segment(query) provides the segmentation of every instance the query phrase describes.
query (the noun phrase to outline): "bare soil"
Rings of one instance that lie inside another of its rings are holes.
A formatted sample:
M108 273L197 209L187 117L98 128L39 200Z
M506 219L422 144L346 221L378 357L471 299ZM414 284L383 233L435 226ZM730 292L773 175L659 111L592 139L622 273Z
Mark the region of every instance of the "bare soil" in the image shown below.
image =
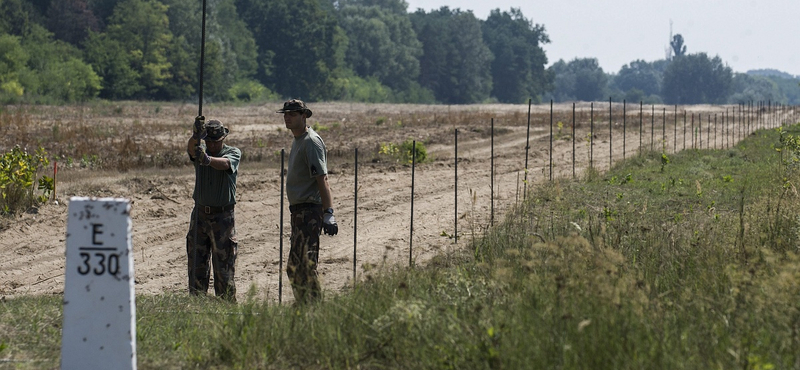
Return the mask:
M341 291L357 280L388 268L425 264L432 256L464 248L493 222L500 222L505 212L521 200L526 176L530 186L549 180L551 160L554 179L581 175L592 157L594 167L601 171L624 156L633 156L641 142L670 152L684 148L682 111L721 115L725 107L679 107L679 128L673 127L672 107L655 107L643 117L642 136L639 130L639 107L629 107L623 121L621 104L613 105L613 144L610 140L608 103L581 103L577 108L576 141L572 139L572 104L556 106L551 127L550 105L533 105L528 130L528 105L479 105L457 106L314 103L311 124L317 124L330 152L330 178L339 229L338 236L322 236L319 272L327 294ZM0 233L0 298L11 298L25 295L60 294L64 293L65 237L68 204L71 196L120 197L131 200L136 290L137 294L187 293L186 236L191 208L194 171L185 158L184 149L197 105L132 105L111 109L87 107L42 107L30 114L29 129L45 133L72 123L122 133L133 130L147 133L131 136L137 148L160 145L169 149L179 165L117 170L67 166L69 145L62 142L41 144L51 152L61 152L55 200L2 221ZM239 147L245 153L238 179L236 216L239 251L235 277L240 302L251 289L257 299L278 301L279 275L283 274L282 302L294 300L279 258L282 245L285 266L289 245L288 202L281 203L280 150L291 146L291 134L283 128L282 116L274 113L280 103L258 106L234 107L206 107L205 116L222 120L232 131L226 143ZM376 153L383 142L398 144L409 138L425 144L430 160L413 167ZM719 146L732 145L741 135L719 133L711 138ZM595 121L592 152L588 149L592 117ZM456 128L458 132L457 193L456 188ZM359 153L357 169L355 163L355 148ZM459 241L452 238L457 226ZM525 173L526 156L529 170Z

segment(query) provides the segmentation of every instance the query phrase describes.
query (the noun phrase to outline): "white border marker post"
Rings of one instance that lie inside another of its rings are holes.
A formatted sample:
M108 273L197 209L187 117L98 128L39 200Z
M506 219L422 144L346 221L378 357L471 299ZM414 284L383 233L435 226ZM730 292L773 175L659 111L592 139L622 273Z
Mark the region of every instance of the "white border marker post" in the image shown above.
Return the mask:
M128 199L72 197L69 202L66 242L66 261L61 358L61 369L136 369L136 345L134 281L131 231L130 204Z

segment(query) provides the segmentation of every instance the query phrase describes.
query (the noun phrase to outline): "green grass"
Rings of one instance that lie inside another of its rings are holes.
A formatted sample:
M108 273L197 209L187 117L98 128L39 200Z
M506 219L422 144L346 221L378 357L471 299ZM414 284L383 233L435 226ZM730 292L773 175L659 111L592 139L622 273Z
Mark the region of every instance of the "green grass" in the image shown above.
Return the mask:
M426 266L413 268L394 267L372 275L349 291L327 296L321 304L305 307L281 306L251 299L237 305L179 295L139 296L137 302L138 368L271 369L300 368L323 369L529 369L552 368L587 369L800 369L800 199L796 190L800 173L788 153L775 151L780 135L773 130L757 132L734 148L723 150L689 150L678 154L646 153L629 159L603 174L589 170L582 181L556 181L530 189L525 202L507 215L506 220L456 253L435 258ZM31 297L0 301L0 357L19 368L56 367L60 351L61 297ZM800 128L793 126L787 132L798 135Z

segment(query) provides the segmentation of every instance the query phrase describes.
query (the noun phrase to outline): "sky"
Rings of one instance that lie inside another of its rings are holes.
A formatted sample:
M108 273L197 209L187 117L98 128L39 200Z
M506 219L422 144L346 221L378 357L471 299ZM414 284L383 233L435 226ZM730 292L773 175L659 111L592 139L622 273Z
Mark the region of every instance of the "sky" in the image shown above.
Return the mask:
M682 34L688 54L704 52L710 57L718 56L735 72L745 72L756 69L775 69L800 77L800 0L543 0L506 0L499 3L485 0L407 0L409 13L421 9L429 11L445 6L452 9L471 10L477 18L485 20L493 9L508 11L511 7L521 9L523 16L535 24L543 25L551 43L542 45L548 58L548 66L562 59L567 62L577 58L595 58L606 73L618 73L622 66L638 59L650 62L665 58L671 34Z

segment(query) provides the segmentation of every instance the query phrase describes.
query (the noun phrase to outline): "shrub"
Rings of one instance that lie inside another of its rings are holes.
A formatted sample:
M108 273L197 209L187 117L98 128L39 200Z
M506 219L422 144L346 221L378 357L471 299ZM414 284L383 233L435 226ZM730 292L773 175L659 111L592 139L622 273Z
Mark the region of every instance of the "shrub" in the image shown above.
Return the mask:
M381 143L378 150L378 154L390 157L398 162L412 164L412 153L416 152L415 159L416 163L422 163L428 160L426 148L422 142L417 142L415 146L413 139L408 139L400 145L397 145L393 143Z
M229 93L235 101L250 102L262 102L270 99L277 100L279 96L258 82L253 80L244 80L236 82L230 89Z
M0 158L0 190L2 190L2 198L0 198L0 211L4 214L11 214L25 208L46 202L54 188L54 179L47 176L37 177L37 172L50 164L44 149L40 147L35 154L30 154L17 145ZM38 196L35 190L42 191Z
M412 163L412 154L415 154L416 163L424 163L427 159L427 152L426 148L422 142L418 142L414 143L414 141L408 138L401 146L400 150L401 160L408 163Z

